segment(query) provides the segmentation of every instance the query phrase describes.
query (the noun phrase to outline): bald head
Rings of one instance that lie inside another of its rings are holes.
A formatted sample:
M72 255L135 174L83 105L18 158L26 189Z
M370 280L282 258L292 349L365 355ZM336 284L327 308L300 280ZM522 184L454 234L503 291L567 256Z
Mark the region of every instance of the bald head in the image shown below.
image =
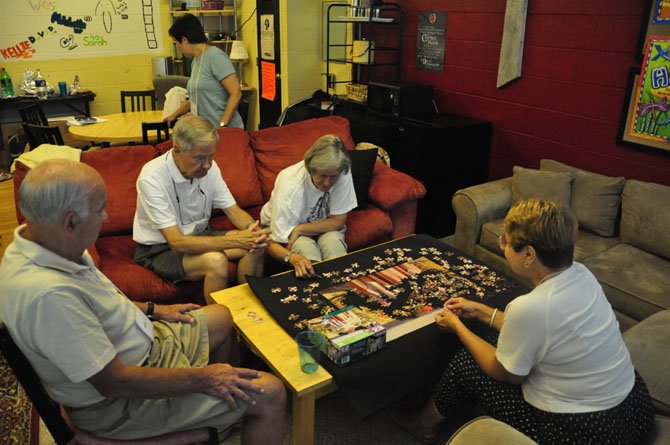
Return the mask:
M103 180L96 170L85 164L68 160L58 159L52 159L40 163L29 172L22 183L19 192L19 203L21 211L29 222L44 225L51 225L57 223L69 212L75 212L80 218L85 218L90 214L91 205L97 201L106 199L106 188Z

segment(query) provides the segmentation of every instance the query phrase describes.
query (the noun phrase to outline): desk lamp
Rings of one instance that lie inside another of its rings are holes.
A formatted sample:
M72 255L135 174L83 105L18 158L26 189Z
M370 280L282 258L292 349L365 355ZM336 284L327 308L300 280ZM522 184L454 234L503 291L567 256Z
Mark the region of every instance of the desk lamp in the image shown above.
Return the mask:
M249 58L248 53L244 44L241 40L233 40L230 55L230 60L233 62L237 69L237 74L240 81L241 86L246 86L243 80L242 75L242 66Z

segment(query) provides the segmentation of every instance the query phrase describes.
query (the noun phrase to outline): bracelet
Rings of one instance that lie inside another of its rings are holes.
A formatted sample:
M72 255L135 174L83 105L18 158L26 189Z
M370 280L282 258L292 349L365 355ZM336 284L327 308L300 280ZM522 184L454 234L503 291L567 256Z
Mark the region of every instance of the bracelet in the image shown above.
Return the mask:
M492 314L489 325L491 327L493 327L494 322L496 314L497 314L498 310L499 309L495 308Z

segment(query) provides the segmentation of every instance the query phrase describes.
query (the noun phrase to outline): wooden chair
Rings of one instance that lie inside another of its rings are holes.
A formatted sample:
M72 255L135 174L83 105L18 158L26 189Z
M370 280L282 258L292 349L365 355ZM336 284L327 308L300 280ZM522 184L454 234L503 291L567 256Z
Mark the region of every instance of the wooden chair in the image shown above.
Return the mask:
M52 127L27 123L22 123L23 129L28 141L31 150L42 144L64 145L64 141L62 136L58 127Z
M131 445L135 444L150 445L190 445L205 442L209 445L218 444L216 429L206 427L185 431L165 434L151 438L135 440L111 440L96 437L88 433L78 430L67 417L66 413L49 396L31 364L15 343L4 324L0 320L0 350L11 368L17 379L25 391L58 445Z
M19 109L19 112L23 123L45 126L50 125L40 103L35 103Z
M142 122L142 130L143 144L146 145L150 144L148 132L151 131L156 131L156 138L153 143L159 143L164 141L169 140L169 126L167 122Z
M154 90L146 90L144 91L120 91L121 105L121 111L126 113L126 99L130 99L131 111L147 111L147 101L152 110L156 110L156 99Z

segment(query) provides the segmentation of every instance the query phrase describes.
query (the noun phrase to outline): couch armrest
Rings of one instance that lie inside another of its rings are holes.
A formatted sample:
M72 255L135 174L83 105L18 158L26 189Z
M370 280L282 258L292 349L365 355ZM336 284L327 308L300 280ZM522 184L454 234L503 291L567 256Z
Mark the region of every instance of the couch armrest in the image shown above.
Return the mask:
M452 206L456 216L456 223L454 243L455 247L473 256L480 235L482 225L487 222L502 218L505 216L511 205L511 177L502 179L485 183L459 190L454 195L452 199Z
M373 175L369 190L368 197L371 202L381 209L388 212L392 211L396 206L406 201L415 201L425 196L426 190L422 183L410 176L386 166L380 162L376 162L374 168Z
M389 214L393 224L392 238L394 239L414 233L417 213L417 201L426 195L426 189L422 183L410 176L388 167L380 162L376 162L370 187L368 197L372 203Z

